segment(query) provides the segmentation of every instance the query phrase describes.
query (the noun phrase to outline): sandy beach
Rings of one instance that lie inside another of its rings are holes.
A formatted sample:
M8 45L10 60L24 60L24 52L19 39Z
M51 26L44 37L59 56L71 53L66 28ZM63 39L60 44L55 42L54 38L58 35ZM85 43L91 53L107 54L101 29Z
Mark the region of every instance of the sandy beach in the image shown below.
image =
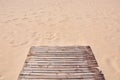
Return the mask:
M106 80L120 80L120 1L118 0L0 0L0 80L17 80L19 74L22 68L27 55L31 46L63 46L80 45L82 46L86 45L90 45L93 51L101 70L104 73Z

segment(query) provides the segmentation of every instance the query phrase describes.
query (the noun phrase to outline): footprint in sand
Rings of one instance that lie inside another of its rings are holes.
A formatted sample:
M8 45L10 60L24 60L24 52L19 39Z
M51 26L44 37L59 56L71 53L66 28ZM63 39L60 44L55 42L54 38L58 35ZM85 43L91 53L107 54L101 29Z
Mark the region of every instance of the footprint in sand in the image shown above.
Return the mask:
M51 27L53 27L57 25L56 23L47 24Z
M12 20L7 20L2 23L10 23L11 21Z
M106 26L105 29L111 32L120 32L120 29L116 27L114 29L112 25L114 24L110 24L108 25L104 25Z
M38 13L34 12L33 11L32 15L36 15Z
M53 21L53 19L52 18L48 18L49 19L46 21L50 22L48 21Z
M39 41L40 39L41 34L37 32L33 32L31 36L31 37L33 40L34 41Z
M36 37L37 33L38 32L33 32L31 36L32 38Z
M112 31L113 30L113 26L112 28L110 24L109 25L103 24L107 27L104 28L109 31Z
M30 42L27 40L23 40L17 39L19 40L11 39L7 41L9 42L9 44L14 47L17 47L26 45Z
M118 71L120 67L120 58L119 57L115 57L114 61L116 62L113 62L113 65L116 71L120 72L120 71Z
M35 37L37 38L34 38L35 43L36 41L40 41L40 37Z
M30 22L34 22L31 20L27 21Z
M112 70L114 70L114 68L112 64L112 60L108 58L109 59L106 59L107 66L108 64L111 69Z
M115 70L113 71L120 72L118 71L120 66L120 64L119 66L120 62L120 58L119 58L115 56L113 56L114 61L111 59L107 59L107 63L111 69L111 70Z
M19 45L19 46L23 46L28 44L30 42L28 41L23 41L25 42L21 42Z
M45 38L45 39L49 40L53 40L55 38L55 34L50 32L48 33L46 33Z
M16 42L18 43L15 42L11 43L13 47L17 47L26 45L30 42L28 41L25 41L21 42Z
M23 20L27 20L28 19L27 14L24 14L22 18L20 19Z
M17 23L14 25L18 26L22 26L24 24L22 23Z
M64 23L68 21L69 19L70 21L70 17L64 15L60 16L63 18L57 22L60 23Z
M33 16L36 18L37 18L41 17L38 15Z
M16 21L20 18L12 18L14 19L7 20L2 23L10 23L14 21Z
M13 15L9 15L6 17L13 17Z
M43 22L39 22L36 24L41 25L47 25Z
M15 21L19 19L20 18L13 18L12 21Z
M46 32L44 36L44 39L47 40L52 41L57 39L58 37L57 38L57 33L51 32Z
M4 77L5 76L0 75L0 80L5 80Z
M22 20L27 20L28 18L27 17L23 17Z

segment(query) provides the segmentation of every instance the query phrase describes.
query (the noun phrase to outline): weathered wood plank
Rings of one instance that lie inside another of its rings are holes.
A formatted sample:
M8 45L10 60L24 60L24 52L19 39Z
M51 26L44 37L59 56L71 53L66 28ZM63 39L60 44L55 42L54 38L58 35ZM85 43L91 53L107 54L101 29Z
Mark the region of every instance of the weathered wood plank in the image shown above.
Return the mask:
M79 57L75 56L71 57L67 56L63 57L58 56L54 57L49 57L51 56L47 57L37 56L31 56L31 58L37 59L38 58L42 58L47 59L51 58L60 59L58 58L63 59L65 59L70 58L68 59L73 58L79 58L77 59L83 58L90 59L94 59L94 57L92 56L77 56Z
M90 79L92 78L86 79L75 78L71 79L66 79L62 78L64 79L31 79L34 80L95 80L97 79L92 79L94 78ZM29 77L29 79L23 78L19 80L31 80ZM101 78L100 80L102 80Z
M96 78L97 75L98 77L97 78L101 77L101 75L89 74L75 75L36 75L32 74L34 75L24 75L26 76L22 75L21 76L21 77L25 78L29 78L33 79L31 78L38 79L47 79L45 78L50 79L55 79L55 78L57 79L68 78L66 79L75 78L85 79L88 78L86 79L91 78Z
M33 80L97 80L95 79L89 79L91 78L87 79L83 79L75 78L74 79L31 79ZM30 78L28 79L24 78L26 79L24 79L23 78L19 80L31 80ZM102 79L101 78L101 80L102 80Z
M96 71L96 69L83 68L53 68L55 67L49 68L35 68L25 67L24 70L28 70L39 71L43 71L41 70L45 71L44 70L48 71L46 70L53 71L51 70L56 71L54 70L58 71L65 70L72 71L70 70L79 71L90 71L90 70L94 71L92 70Z
M66 53L68 54L64 53L45 53L41 54L37 53L36 54L32 54L29 56L36 56L47 57L48 56L55 57L59 56L60 57L65 56L63 57L70 56L91 56L87 53Z
M87 47L85 46L60 46L62 47L58 46L49 46L51 47L44 46L39 46L37 47L33 46L32 48L31 46L30 53L41 52L78 52L85 51L83 50Z
M88 57L90 58L86 57L78 57L80 58L72 57L63 58L65 57L62 58L60 57L55 58L57 57L46 57L48 58L44 57L29 57L26 61L32 60L39 61L81 61L82 59L82 61L86 59L90 60L93 61L91 60L97 61L92 57L93 58Z
M24 71L21 74L24 74L24 73L48 73L48 74L55 73L58 74L58 73L96 73L96 71L95 70L79 70L79 71L77 70L76 72L75 70L71 70L71 71L70 70L35 70L33 69L33 70L30 69L23 69ZM33 70L34 70L34 71Z

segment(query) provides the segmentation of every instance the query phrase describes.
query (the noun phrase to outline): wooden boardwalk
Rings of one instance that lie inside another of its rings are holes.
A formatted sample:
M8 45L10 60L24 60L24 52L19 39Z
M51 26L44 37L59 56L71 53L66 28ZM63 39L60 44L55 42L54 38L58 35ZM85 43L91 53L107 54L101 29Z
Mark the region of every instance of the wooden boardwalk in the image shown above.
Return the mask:
M105 80L104 77L104 76L101 72L97 67L98 67L98 65L90 47L88 46L65 46L67 47L62 46L62 47L57 46L51 47L44 46L40 47L33 47L31 48L26 60L23 68L18 78L18 80Z

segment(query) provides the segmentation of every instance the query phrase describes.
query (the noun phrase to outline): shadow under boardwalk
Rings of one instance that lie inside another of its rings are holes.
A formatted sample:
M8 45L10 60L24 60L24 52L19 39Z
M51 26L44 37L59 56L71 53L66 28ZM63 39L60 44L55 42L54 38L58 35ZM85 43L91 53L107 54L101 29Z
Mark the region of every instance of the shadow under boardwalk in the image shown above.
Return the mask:
M42 47L33 47L31 48L26 60L23 68L18 78L18 80L105 80L104 77L104 76L101 72L97 67L98 67L98 65L90 47L88 46L48 46L50 47L44 46L40 46Z

